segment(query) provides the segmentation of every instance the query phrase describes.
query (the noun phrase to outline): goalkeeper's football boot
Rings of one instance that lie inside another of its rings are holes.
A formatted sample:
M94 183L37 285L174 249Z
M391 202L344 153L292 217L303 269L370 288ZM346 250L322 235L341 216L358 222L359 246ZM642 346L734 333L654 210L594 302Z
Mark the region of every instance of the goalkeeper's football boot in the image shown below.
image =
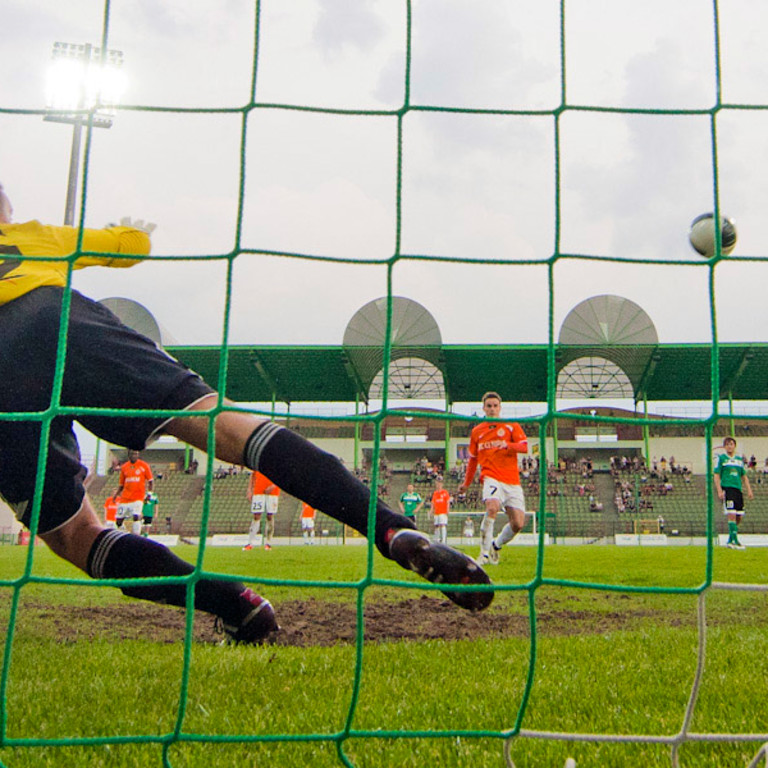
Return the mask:
M467 555L444 544L431 541L425 533L405 528L394 531L389 543L390 556L402 567L413 571L429 581L437 584L486 585L491 583L490 579L483 569ZM493 600L493 591L461 591L441 590L445 596L461 607L473 611L484 610Z
M233 625L221 622L221 627L228 637L228 642L236 644L252 644L256 645L268 642L279 629L273 609L269 601L261 597L247 587L240 595L243 611L239 624Z

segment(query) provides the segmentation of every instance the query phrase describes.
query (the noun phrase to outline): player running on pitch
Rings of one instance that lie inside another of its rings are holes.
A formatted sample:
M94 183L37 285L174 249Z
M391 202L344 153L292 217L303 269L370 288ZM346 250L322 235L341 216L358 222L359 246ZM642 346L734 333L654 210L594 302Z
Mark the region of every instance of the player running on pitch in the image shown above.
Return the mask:
M521 426L516 422L500 422L501 398L495 391L485 392L482 398L482 407L487 418L492 420L476 425L471 432L467 467L464 481L458 490L465 490L472 484L478 465L481 469L482 495L486 511L480 527L481 549L477 562L481 565L498 563L500 550L523 528L525 521L525 500L520 482L517 456L528 452L527 438ZM493 534L496 517L503 507L508 517L508 521L494 541Z

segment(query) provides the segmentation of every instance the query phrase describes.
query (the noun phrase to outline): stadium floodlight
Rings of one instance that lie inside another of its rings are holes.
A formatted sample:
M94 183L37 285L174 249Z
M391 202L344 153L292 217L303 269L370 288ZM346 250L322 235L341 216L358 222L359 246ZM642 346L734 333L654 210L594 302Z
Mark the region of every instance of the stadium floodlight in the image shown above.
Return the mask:
M86 44L75 44L56 42L53 47L52 62L48 72L46 88L46 121L73 124L73 133L64 224L73 226L75 203L77 192L82 130L84 124L105 128L111 127L116 108L125 89L126 81L122 68L123 52L115 50L106 50Z

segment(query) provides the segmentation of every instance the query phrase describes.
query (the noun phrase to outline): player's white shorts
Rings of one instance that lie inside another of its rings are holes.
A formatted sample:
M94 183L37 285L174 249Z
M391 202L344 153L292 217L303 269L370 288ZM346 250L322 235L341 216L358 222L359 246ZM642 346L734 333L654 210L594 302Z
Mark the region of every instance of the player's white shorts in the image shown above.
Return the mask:
M279 496L275 495L253 495L251 502L251 510L252 514L263 514L265 511L267 515L275 515L277 511Z
M314 529L315 525L315 518L303 517L301 519L301 530L310 530Z
M142 516L143 506L143 501L141 500L131 502L123 502L118 505L117 514L117 519L135 518L139 520Z
M448 521L448 513L444 513L440 514L434 514L434 526L443 525L447 525Z
M483 486L483 501L494 499L499 500L502 508L512 507L526 512L524 495L520 485L506 484L492 478L487 477L484 481Z

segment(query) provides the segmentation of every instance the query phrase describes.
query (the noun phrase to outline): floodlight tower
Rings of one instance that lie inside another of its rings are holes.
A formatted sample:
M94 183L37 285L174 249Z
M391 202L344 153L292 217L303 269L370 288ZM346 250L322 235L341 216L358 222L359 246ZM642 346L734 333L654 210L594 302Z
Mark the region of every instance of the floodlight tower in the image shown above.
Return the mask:
M96 127L109 128L112 124L115 111L125 87L125 78L122 70L123 52L115 50L106 50L87 44L75 44L56 42L53 47L51 66L48 73L46 93L46 114L43 120L72 124L73 129L64 223L70 226L74 224L74 214L78 183L82 126L89 123Z

